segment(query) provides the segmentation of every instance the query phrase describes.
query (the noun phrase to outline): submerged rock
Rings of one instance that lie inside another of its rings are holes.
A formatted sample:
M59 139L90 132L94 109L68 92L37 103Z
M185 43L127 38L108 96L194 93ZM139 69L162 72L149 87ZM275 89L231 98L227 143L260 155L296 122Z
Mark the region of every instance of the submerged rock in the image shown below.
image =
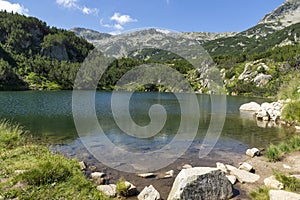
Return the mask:
M149 186L144 188L141 193L137 196L138 200L158 200L160 199L160 195L158 191L151 185Z
M228 179L225 174L216 168L202 167L194 167L196 168L185 169L181 170L181 171L176 178L174 182L170 193L167 200L186 200L191 199L195 200L202 199L230 199L233 195L233 189L232 185Z

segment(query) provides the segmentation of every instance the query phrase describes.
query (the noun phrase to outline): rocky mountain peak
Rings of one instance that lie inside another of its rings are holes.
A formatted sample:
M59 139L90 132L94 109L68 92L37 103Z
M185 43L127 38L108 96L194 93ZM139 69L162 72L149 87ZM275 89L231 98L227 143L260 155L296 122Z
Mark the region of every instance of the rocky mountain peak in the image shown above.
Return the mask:
M285 2L273 11L265 16L258 24L263 24L268 25L268 27L276 30L280 30L293 24L299 23L300 21L300 1L298 0L286 0Z

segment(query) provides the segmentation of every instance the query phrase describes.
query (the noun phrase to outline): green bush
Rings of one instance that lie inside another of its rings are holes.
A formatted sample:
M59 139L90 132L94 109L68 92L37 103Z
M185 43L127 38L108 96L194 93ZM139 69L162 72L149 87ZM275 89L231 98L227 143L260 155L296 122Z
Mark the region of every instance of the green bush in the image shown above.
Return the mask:
M117 183L116 186L117 195L118 194L125 197L127 196L127 190L128 188L125 183L125 180L121 178Z
M2 120L1 122L0 120L0 149L6 148L4 149L10 149L20 145L24 144L25 140L25 138L21 136L25 133L25 132L21 126L17 124L13 124L12 122L6 120Z
M266 155L268 159L268 161L273 162L280 160L280 152L281 152L278 147L272 144L271 144L269 148L267 148L266 153Z
M296 123L300 122L300 101L296 101L298 102L291 102L285 105L283 109L282 114L283 119L284 119L290 122L296 122Z

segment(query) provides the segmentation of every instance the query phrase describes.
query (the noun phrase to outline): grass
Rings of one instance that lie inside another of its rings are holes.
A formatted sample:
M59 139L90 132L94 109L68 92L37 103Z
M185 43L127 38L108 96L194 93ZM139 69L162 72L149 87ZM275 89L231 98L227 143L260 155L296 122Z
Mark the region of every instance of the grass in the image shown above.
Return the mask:
M268 160L268 161L273 162L279 161L282 157L283 153L287 153L300 150L300 136L294 136L294 137L285 142L283 142L276 146L272 144L266 150L266 156Z
M127 196L127 192L128 188L125 183L125 180L121 178L117 183L116 186L116 190L118 195L125 197Z
M291 102L284 106L282 113L282 117L287 121L289 122L293 122L297 124L300 122L300 101L294 101L292 102Z
M274 172L274 174L277 180L281 182L282 184L283 182L284 188L284 189L291 192L300 193L300 180L299 180L294 177L290 177L286 176L282 173L278 172Z
M254 191L250 193L251 196L253 200L269 200L270 198L269 194L270 188L264 187L260 188L259 187L258 191Z
M24 135L25 131L20 126L11 124L11 123L3 120L0 124L0 176L4 181L0 183L0 195L5 199L10 199L17 198L21 200L38 199L81 199L85 200L92 199L109 199L96 189L96 185L87 180L80 169L78 161L71 159L67 159L60 155L51 153L46 146L41 146L29 143ZM26 170L22 173L17 173L17 170Z

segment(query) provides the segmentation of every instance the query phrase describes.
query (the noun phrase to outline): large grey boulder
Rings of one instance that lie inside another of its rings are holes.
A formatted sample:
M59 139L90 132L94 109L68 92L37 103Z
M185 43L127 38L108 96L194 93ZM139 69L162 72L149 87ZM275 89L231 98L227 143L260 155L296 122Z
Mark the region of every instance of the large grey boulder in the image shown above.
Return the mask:
M254 102L249 102L251 103L247 103L240 106L240 111L256 112L260 111L261 109L261 107L258 103Z
M270 200L300 200L300 195L298 194L285 191L281 190L270 190L269 192Z
M176 178L174 182L170 193L167 200L187 200L194 199L192 200L211 199L230 199L233 195L233 189L232 185L224 173L216 168L202 167L194 167L196 168L185 169L181 170L181 171Z
M144 188L141 193L137 196L138 198L138 200L158 200L160 199L160 195L158 191L151 185L149 186Z

